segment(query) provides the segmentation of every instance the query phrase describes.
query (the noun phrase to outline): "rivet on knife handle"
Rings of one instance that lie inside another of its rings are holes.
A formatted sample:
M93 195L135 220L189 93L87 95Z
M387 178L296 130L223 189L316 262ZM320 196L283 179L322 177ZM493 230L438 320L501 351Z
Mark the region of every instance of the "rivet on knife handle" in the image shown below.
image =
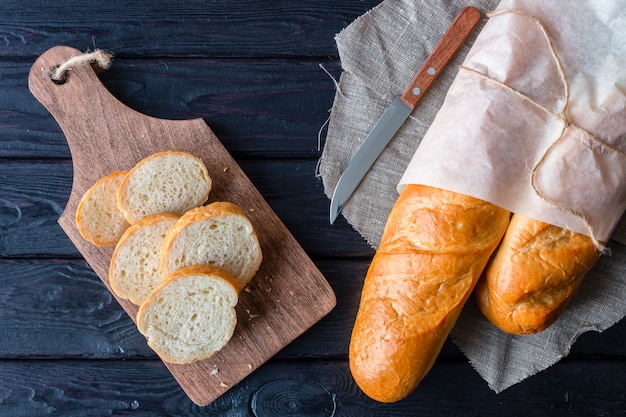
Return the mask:
M480 20L481 14L475 7L466 7L462 9L444 35L436 45L431 53L403 93L401 99L405 104L413 109L422 98L437 77L469 36L476 25Z
M469 36L481 17L480 11L473 7L465 7L461 11L431 53L404 92L393 100L384 112L340 177L331 199L330 214L330 223L333 223L354 191L370 168L391 139L406 120L445 66Z

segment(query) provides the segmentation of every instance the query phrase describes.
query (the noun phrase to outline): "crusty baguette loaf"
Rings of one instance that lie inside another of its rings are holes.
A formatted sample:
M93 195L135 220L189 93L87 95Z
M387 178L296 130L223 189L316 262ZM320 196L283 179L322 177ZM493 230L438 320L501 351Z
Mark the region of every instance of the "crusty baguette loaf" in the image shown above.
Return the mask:
M139 308L137 319L137 325L140 332L147 337L148 344L164 361L179 364L190 363L207 358L223 348L233 336L237 321L235 307L238 301L238 292L234 278L225 271L205 266L192 266L180 270L168 277Z
M137 223L129 227L124 233L116 246L110 263L109 274L109 282L112 290L118 297L128 300L137 305L141 305L163 280L160 265L160 254L162 243L166 233L181 216L171 213L160 213L145 217Z
M487 267L484 274L476 288L476 297L481 311L491 322L505 332L520 335L537 333L549 327L558 317L575 293L583 278L598 258L599 254L590 238L583 235L519 215L515 214L501 243Z
M118 207L116 197L121 184L128 171L119 171L110 174L100 179L91 187L87 191L81 199L78 205L75 218L78 229L82 237L98 246L107 246L116 244L123 233L130 225L126 220L122 212Z
M181 215L190 209L202 205L207 199L212 186L212 181L202 160L195 156L184 152L176 151L164 151L153 154L142 160L131 169L120 186L117 198L118 205L131 225L137 222L148 215L167 212Z
M404 398L412 392L431 368L435 360L490 257L504 234L509 221L510 213L492 204L463 195L435 188L409 184L400 195L388 218L382 239L365 278L360 305L354 326L349 349L349 365L355 381L368 396L380 402L393 402Z
M181 268L186 266L202 264L224 269L236 278L240 290L245 287L260 267L262 259L262 253L256 233L252 225L240 207L233 203L227 202L215 202L208 205L193 209L184 214L167 233L164 239L161 255L161 268L164 274L168 275Z

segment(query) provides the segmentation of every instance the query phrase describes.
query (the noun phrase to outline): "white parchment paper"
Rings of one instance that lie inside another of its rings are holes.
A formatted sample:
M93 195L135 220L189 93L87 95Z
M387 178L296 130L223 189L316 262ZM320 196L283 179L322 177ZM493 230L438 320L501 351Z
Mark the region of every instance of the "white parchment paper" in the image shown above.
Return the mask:
M426 184L477 197L514 212L607 241L626 207L626 22L626 4L618 1L503 0L480 33L455 79L440 110L402 177L399 188L410 183Z

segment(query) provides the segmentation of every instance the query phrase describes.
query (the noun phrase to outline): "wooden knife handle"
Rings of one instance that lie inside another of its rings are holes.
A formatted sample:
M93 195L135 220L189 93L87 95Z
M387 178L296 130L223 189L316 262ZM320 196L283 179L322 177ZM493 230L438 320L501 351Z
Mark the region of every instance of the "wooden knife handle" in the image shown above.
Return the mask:
M410 83L401 96L401 101L413 109L422 98L443 69L469 36L481 18L481 12L473 7L469 6L462 9L438 43Z

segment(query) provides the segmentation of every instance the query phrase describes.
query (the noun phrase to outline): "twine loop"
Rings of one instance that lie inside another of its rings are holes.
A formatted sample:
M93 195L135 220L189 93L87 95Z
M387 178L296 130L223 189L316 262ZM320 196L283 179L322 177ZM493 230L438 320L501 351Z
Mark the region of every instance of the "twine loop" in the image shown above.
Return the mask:
M530 182L533 190L540 199L550 206L570 214L580 219L588 230L588 234L597 250L603 253L608 252L605 243L599 241L593 227L585 214L575 209L562 204L552 199L542 192L536 183L538 172L552 151L566 136L566 130L570 128L575 129L581 133L587 138L603 148L616 154L621 158L625 158L626 154L613 146L605 142L587 130L571 122L568 116L568 111L570 96L570 92L568 80L560 59L549 35L543 24L535 17L522 11L513 9L504 9L486 14L489 18L511 13L516 14L532 20L542 33L555 64L563 87L563 103L557 113L538 103L523 93L502 82L471 68L461 65L459 70L464 70L489 81L497 87L506 90L527 102L560 122L562 126L559 136L547 149L532 169L530 173Z
M87 52L73 57L67 60L60 65L55 66L51 69L49 74L51 81L57 84L62 84L67 81L69 72L72 68L87 62L94 67L103 70L109 69L113 58L113 53L99 49L97 49L92 52Z

